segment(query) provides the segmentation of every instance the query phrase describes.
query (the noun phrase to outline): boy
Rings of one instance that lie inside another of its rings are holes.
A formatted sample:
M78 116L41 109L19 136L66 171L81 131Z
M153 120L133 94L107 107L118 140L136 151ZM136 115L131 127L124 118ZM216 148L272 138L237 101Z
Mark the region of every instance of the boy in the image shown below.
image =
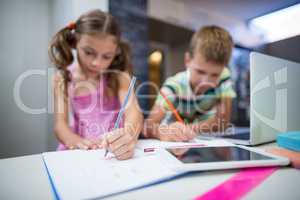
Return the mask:
M196 137L196 133L216 131L224 131L229 124L232 104L232 99L236 95L232 87L232 83L230 79L230 71L226 66L230 59L233 46L233 41L229 33L221 27L213 26L206 26L195 33L191 39L189 51L185 53L185 61L186 71L180 72L166 80L160 90L164 95L174 106L185 123L176 122L170 107L161 94L158 95L154 105L145 123L144 136L147 138L155 138L166 141L187 141Z

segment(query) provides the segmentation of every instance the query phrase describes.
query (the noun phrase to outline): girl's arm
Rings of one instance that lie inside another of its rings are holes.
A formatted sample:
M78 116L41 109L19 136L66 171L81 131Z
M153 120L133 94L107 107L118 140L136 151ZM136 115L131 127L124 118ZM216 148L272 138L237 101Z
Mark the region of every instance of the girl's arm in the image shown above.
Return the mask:
M135 92L135 90L132 90L129 100L124 113L124 127L128 129L130 134L136 139L138 138L143 126L143 121L144 119L140 108L138 102ZM131 79L128 73L121 73L119 79L120 83L119 95L119 99L122 105L124 101L127 94Z
M72 149L76 148L85 149L93 148L97 147L90 141L82 138L78 135L74 133L71 129L68 124L68 104L69 98L65 97L64 79L60 73L57 73L54 78L53 82L54 88L54 112L55 110L54 119L55 117L54 124L54 130L55 134L59 141L65 145L68 149Z
M106 134L105 146L109 148L112 153L114 153L117 158L122 160L130 158L133 156L135 146L137 142L138 137L142 129L143 125L143 116L139 107L137 99L134 91L132 91L127 105L124 114L124 128L120 128L115 130L110 133ZM127 94L130 82L130 77L128 73L120 73L119 78L120 87L118 92L121 105L122 105L125 99L126 94Z

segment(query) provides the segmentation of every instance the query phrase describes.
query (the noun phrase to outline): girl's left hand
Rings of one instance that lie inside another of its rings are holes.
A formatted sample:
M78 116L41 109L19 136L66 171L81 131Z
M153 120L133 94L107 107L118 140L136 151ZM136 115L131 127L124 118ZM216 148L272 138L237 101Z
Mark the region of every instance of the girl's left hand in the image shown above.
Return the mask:
M107 149L115 155L117 159L121 160L125 160L133 157L134 153L134 149L137 142L137 137L135 136L133 131L127 128L120 128L110 132L106 133L105 137L104 137L102 145L104 149Z

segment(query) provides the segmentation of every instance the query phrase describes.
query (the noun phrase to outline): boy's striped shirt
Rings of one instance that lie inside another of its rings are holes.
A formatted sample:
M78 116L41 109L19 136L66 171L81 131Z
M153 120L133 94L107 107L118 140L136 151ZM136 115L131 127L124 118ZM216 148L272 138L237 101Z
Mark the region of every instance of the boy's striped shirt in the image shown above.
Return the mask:
M214 88L208 90L203 94L195 96L192 91L191 87L189 83L188 71L180 72L171 77L167 78L162 87L164 90L168 90L173 95L167 95L168 98L172 103L186 123L191 123L200 121L205 120L215 115L215 106L220 99L225 97L234 98L236 94L233 88L230 72L228 68L224 68L221 74L218 86ZM175 121L175 119L167 104L161 95L159 94L156 99L155 104L162 106L167 111L162 123L169 123Z

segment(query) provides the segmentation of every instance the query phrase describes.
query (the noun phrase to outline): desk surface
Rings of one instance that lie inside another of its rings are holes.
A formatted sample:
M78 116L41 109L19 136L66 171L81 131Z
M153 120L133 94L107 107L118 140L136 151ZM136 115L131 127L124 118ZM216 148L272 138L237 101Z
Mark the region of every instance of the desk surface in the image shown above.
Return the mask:
M42 157L40 154L34 155L0 160L0 199L39 199L54 199L54 197L47 175L45 171L45 167L42 160ZM204 193L234 175L237 170L231 170L229 171L219 171L200 173L190 175L167 182L138 190L114 196L106 199L116 200L120 199L124 200L145 199L191 199L194 197ZM300 182L300 171L289 167L279 169L265 181L247 195L245 199L279 199L300 200L300 192L299 188Z

